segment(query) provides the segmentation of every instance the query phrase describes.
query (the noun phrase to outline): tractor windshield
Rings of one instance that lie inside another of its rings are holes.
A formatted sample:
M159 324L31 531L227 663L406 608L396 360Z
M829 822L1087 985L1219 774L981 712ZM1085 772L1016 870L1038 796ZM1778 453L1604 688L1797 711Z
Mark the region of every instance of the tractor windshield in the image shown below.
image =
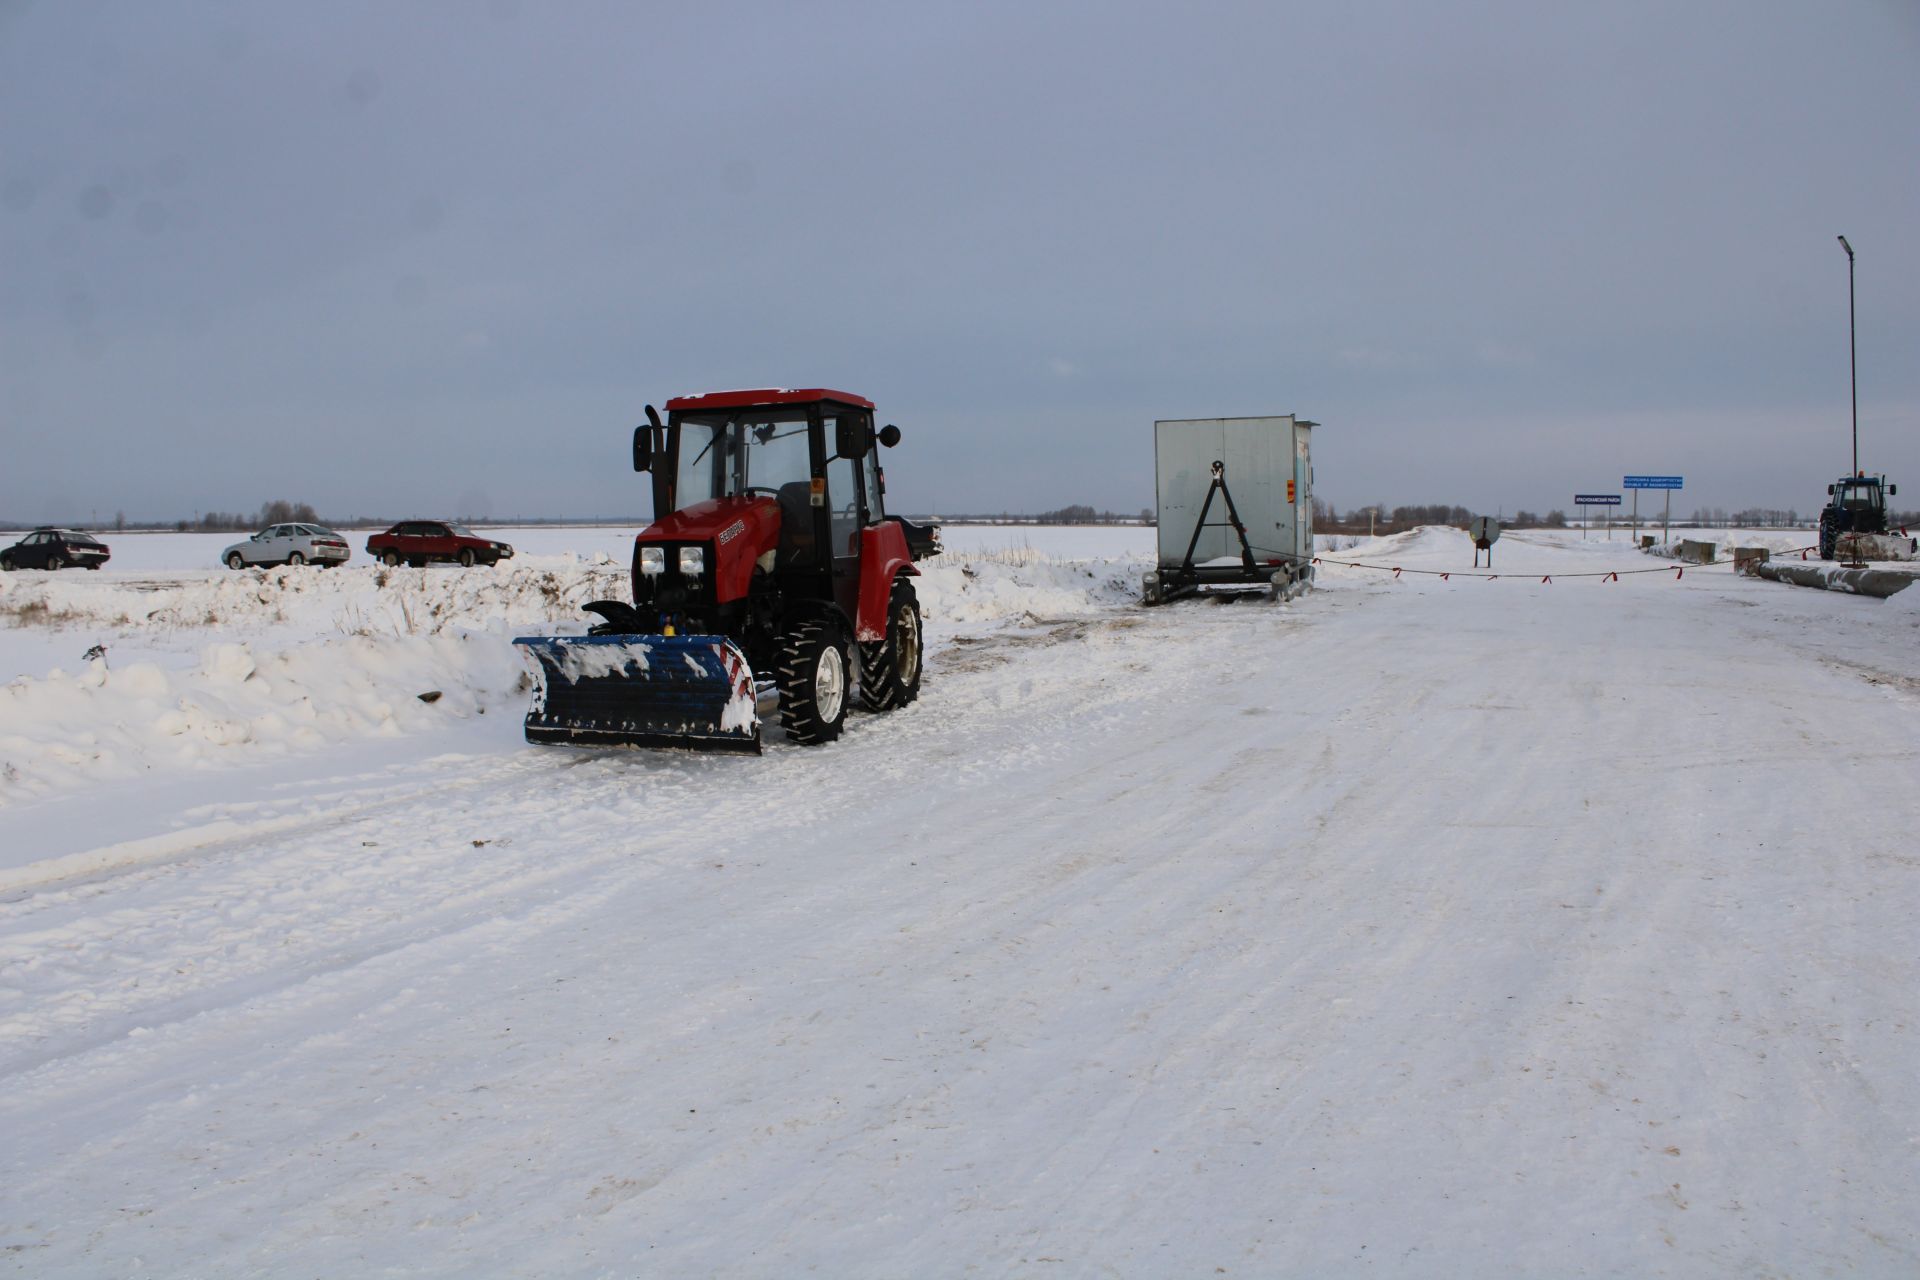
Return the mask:
M1875 510L1881 506L1881 490L1879 484L1859 483L1845 485L1839 496L1840 505L1850 510Z
M733 414L690 416L681 419L675 506L682 508L717 497L742 495L755 490L775 497L784 485L809 483L812 471L806 410L754 409Z

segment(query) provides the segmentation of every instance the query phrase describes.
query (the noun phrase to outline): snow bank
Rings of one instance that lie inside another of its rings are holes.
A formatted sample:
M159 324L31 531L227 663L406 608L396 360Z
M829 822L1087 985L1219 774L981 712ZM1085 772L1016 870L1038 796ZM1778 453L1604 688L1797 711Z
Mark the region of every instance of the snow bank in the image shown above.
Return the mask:
M524 712L523 662L509 641L518 633L582 634L591 620L580 607L591 599L628 597L627 570L607 556L537 558L491 569L281 569L133 579L100 575L15 574L0 578L0 614L18 630L58 628L83 632L66 645L76 654L97 639L106 645L106 658L15 679L0 689L0 806L94 778L256 761L360 738L408 733L497 707L514 716ZM1145 555L1059 558L1021 546L933 558L917 582L931 648L968 627L1080 616L1134 602ZM429 705L416 696L431 690L443 696Z
M517 710L522 668L505 631L398 637L344 636L279 650L260 651L247 642L206 645L196 669L173 672L143 661L112 669L107 659L95 659L72 673L58 669L39 679L18 679L0 689L0 806L93 776L125 777L156 768L194 768L280 756L358 737L402 734L510 704Z
M1152 563L1150 557L1059 559L1019 550L958 557L943 556L921 565L922 577L915 582L925 620L937 630L944 624L977 624L1084 615L1138 600L1140 573Z
M490 569L284 568L130 579L90 574L16 574L0 576L0 617L14 622L140 630L176 628L253 629L289 623L319 633L409 635L434 633L450 627L575 616L588 599L626 595L627 570L604 555L586 563L571 557L551 557Z

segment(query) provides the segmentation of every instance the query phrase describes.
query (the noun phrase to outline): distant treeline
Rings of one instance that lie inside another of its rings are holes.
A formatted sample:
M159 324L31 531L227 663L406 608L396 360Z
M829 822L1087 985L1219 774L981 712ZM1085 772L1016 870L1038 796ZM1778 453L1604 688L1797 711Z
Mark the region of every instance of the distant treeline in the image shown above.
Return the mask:
M265 503L254 513L210 511L185 518L152 520L129 519L124 512L116 512L110 522L82 521L10 521L0 516L0 529L27 529L46 526L109 532L229 532L254 530L281 523L309 523L339 529L384 529L403 519L451 519L459 523L525 526L647 525L648 518L633 514L597 515L569 517L515 516L497 519L436 512L411 512L401 516L354 516L347 518L322 517L311 503L276 500Z
M1757 527L1816 527L1818 520L1818 512L1803 516L1794 509L1775 509L1749 508L1731 513L1717 508L1696 508L1684 523L1700 527L1752 528ZM1889 509L1889 523L1896 528L1920 525L1920 512ZM1643 513L1641 521L1647 523L1647 518Z
M1404 505L1388 508L1383 503L1351 508L1343 514L1327 501L1315 498L1314 503L1314 529L1318 532L1351 533L1388 533L1401 532L1425 525L1463 527L1480 514L1496 514L1504 528L1563 528L1568 522L1564 511L1553 510L1541 515L1522 509L1509 515L1474 511L1463 506L1446 504Z
M1566 513L1555 509L1542 514L1520 509L1509 515L1477 512L1463 506L1445 504L1367 505L1340 511L1324 499L1313 500L1315 530L1332 533L1395 533L1426 525L1462 527L1478 514L1496 514L1505 528L1565 528L1570 521ZM131 521L120 511L104 529L119 531L234 532L293 522L319 524L343 529L384 528L404 518L444 518L435 513L412 513L398 517L322 518L312 504L278 499L263 504L255 513L212 511L169 521ZM1155 525L1155 512L1150 508L1128 513L1097 509L1084 503L1037 513L977 513L909 515L910 519L933 522L1026 525ZM1720 508L1699 507L1683 518L1676 512L1672 522L1698 527L1813 527L1818 515L1803 515L1796 510L1752 507L1730 512ZM476 524L532 526L646 525L647 518L633 514L562 517L522 516L488 518L455 516L450 518ZM1890 523L1897 528L1920 527L1920 511L1890 511ZM1607 514L1617 526L1631 523L1626 512L1617 507L1592 512L1595 521ZM1639 526L1652 527L1661 523L1658 511L1639 513ZM35 528L34 523L0 520L0 529ZM89 522L64 522L64 527L96 528Z
M210 511L199 516L198 521L178 520L175 524L176 531L237 531L285 523L301 523L324 524L313 506L305 502L295 503L282 499L264 503L256 515ZM124 517L117 517L116 528L124 528Z
M969 513L955 513L924 517L932 521L960 524L1072 525L1108 524L1151 525L1155 523L1154 512L1149 508L1133 513L1121 513L1096 509L1090 505L1076 504L1035 514L1002 512L997 514Z

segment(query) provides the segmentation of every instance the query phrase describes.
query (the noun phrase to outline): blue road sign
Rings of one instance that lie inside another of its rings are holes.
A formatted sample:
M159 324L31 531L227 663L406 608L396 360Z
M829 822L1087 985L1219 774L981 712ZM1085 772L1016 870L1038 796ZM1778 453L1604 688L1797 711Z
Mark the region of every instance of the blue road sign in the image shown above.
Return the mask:
M1616 506L1621 504L1621 496L1617 494L1575 494L1574 499L1575 505L1593 505Z
M1655 489L1678 490L1683 488L1683 476L1642 476L1628 475L1623 478L1623 487L1630 489Z

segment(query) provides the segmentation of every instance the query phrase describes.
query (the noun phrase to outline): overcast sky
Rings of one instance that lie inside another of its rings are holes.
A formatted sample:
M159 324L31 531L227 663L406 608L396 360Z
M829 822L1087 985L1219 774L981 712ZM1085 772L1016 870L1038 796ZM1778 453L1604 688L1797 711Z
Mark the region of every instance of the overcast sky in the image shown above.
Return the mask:
M1318 492L1337 505L1447 501L1490 511L1569 507L1573 491L1617 491L1623 472L1685 473L1677 505L1816 507L1849 460L1846 233L1857 251L1861 461L1920 492L1920 3L1696 3L957 4L203 3L0 0L0 519L82 521L255 509L269 497L311 502L327 514L577 515L647 510L625 448L646 401L729 386L824 385L866 394L906 437L887 458L894 506L943 512L1150 506L1154 418L1295 412L1315 420Z

